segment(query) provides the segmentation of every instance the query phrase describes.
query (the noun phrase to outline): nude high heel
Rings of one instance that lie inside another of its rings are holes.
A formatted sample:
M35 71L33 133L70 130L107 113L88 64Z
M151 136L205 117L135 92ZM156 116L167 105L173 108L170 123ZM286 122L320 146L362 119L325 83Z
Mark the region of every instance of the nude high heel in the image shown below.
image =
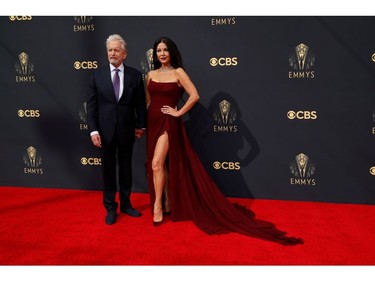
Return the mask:
M156 226L160 226L163 222L163 212L161 207L156 207L154 204L154 210L153 215L154 213L153 221L153 225ZM154 216L158 214L160 214L160 218L158 219L154 218L156 217Z

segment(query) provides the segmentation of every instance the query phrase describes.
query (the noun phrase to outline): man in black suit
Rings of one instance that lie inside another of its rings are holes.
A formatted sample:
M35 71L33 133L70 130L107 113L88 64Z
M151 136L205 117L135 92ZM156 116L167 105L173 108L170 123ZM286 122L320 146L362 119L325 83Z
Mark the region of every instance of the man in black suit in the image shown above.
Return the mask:
M144 84L141 72L122 63L127 56L127 44L120 35L115 34L108 37L106 44L109 65L100 68L91 74L90 78L87 105L88 124L92 141L95 146L100 148L104 183L103 200L107 213L105 221L109 225L114 224L116 220L118 203L116 201L117 182L119 185L119 191L120 211L134 217L138 217L142 214L132 207L130 200L132 181L132 155L135 138L140 138L144 133L146 126L146 108ZM118 166L118 174L116 172Z

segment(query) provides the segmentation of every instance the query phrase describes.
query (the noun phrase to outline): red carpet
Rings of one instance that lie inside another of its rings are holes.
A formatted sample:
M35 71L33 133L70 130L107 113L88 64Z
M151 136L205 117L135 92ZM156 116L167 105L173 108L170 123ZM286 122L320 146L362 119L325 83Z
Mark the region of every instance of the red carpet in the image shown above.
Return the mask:
M375 265L375 206L369 205L320 203L268 200L230 199L252 209L258 219L272 222L281 230L287 231L289 236L303 237L305 244L295 246L286 246L237 234L208 236L190 222L173 223L169 221L157 228L153 227L147 194L132 193L133 206L143 213L142 218L133 218L120 213L116 225L108 226L104 223L105 211L101 202L101 192L90 191L36 188L0 187L1 204L0 209L0 265Z

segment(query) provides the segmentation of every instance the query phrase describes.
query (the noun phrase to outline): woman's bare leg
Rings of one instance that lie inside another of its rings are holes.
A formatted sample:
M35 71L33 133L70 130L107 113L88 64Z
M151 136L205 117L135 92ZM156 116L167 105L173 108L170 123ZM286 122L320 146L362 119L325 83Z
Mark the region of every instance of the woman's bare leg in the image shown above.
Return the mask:
M154 155L152 160L153 180L155 192L155 198L153 216L154 214L154 222L161 222L163 218L162 207L162 199L164 186L166 178L164 167L165 165L165 160L168 152L169 146L169 141L167 131L162 135L161 135L157 141L155 148Z

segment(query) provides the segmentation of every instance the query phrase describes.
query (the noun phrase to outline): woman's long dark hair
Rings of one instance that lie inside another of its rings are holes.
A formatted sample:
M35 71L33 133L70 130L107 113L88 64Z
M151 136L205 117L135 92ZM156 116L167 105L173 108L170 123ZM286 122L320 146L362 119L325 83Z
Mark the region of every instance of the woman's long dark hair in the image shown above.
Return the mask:
M153 48L153 64L154 68L152 69L157 69L161 67L161 63L160 62L157 58L157 47L159 43L165 43L168 49L170 56L171 62L171 66L175 68L179 68L179 67L183 68L182 57L178 49L176 44L170 38L166 37L159 37L155 42Z

